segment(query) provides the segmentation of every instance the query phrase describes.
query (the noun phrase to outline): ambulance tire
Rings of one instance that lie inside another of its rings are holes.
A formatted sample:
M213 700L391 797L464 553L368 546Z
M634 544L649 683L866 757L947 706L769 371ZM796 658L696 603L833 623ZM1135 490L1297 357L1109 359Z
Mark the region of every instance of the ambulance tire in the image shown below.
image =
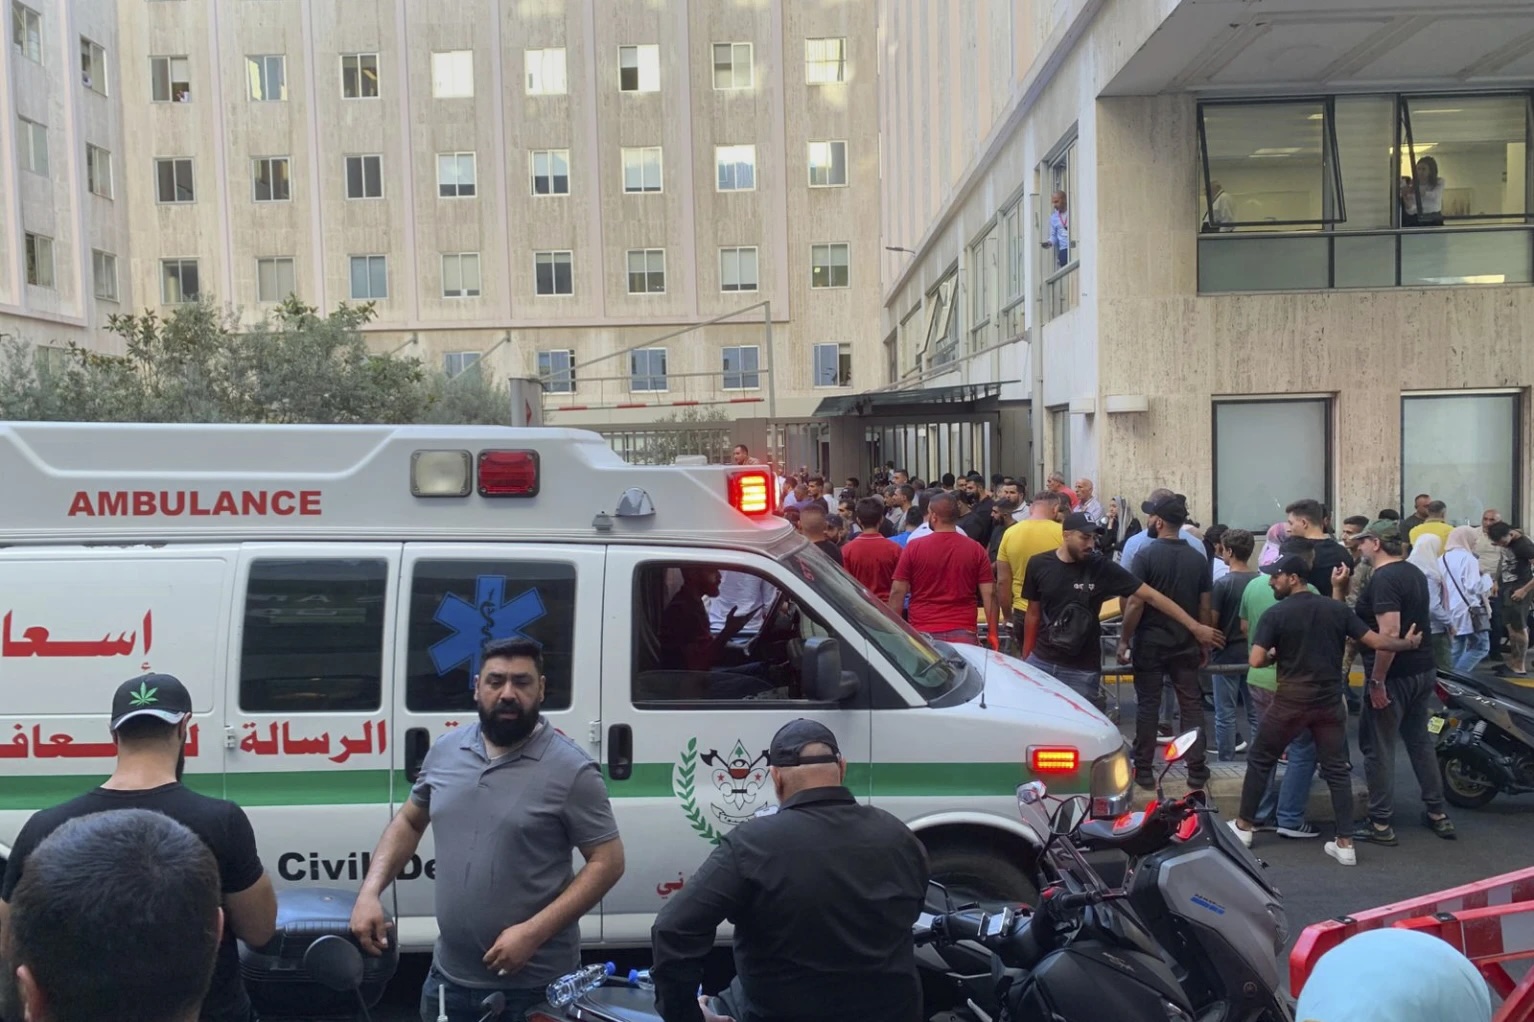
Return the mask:
M1026 863L1017 862L1007 849L1000 845L962 847L946 841L935 841L928 846L930 875L932 879L948 888L956 903L979 902L982 907L999 907L1009 904L1037 904L1039 894Z

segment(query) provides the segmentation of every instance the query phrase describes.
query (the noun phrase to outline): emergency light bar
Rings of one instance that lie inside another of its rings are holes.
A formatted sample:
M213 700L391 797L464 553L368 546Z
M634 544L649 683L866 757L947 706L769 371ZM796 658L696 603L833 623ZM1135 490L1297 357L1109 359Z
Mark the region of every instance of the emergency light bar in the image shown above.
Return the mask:
M540 481L538 452L528 450L487 450L480 453L478 461L479 494L483 497L537 497Z
M411 492L414 497L466 497L471 493L472 485L471 456L467 450L419 450L412 453L411 470Z
M773 510L773 488L770 474L765 471L748 471L731 474L728 481L728 500L731 506L742 513L754 517L769 515Z
M1077 749L1068 747L1033 747L1028 750L1030 768L1035 774L1048 773L1075 773L1079 764L1079 754Z
M470 452L465 450L419 450L412 453L410 482L412 495L419 497L466 497L473 491L476 474ZM532 497L538 495L540 484L538 452L527 450L484 450L478 456L478 493L486 497Z

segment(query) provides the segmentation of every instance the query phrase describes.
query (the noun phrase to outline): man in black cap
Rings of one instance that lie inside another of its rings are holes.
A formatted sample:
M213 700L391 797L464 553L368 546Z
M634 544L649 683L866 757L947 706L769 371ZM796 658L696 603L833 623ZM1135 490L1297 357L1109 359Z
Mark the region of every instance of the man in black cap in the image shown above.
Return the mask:
M199 1016L205 1022L244 1022L255 1017L240 977L235 937L253 946L264 945L275 933L276 901L273 886L259 859L250 822L240 806L193 792L180 783L193 705L189 693L179 680L168 674L149 674L121 683L114 696L110 728L118 749L116 769L106 783L61 805L35 813L23 827L12 849L0 887L0 903L9 902L25 871L27 855L67 820L105 811L134 808L157 811L186 826L208 846L217 862L225 923L211 983Z
M1199 669L1210 647L1220 643L1208 634L1195 634L1184 623L1135 595L1125 605L1122 634L1117 648L1120 663L1132 663L1136 702L1136 726L1134 744L1136 780L1142 787L1153 788L1158 718L1164 688L1170 683L1178 704L1182 729L1199 731L1199 737L1186 759L1189 785L1197 789L1207 784L1205 721ZM1147 517L1147 530L1158 537L1144 545L1129 568L1146 585L1167 597L1195 622L1210 620L1211 567L1206 554L1189 546L1179 531L1189 518L1186 503L1175 494L1141 505Z
M1181 624L1200 642L1216 643L1222 636L1213 628L1195 620L1172 601L1096 550L1101 525L1085 512L1071 512L1064 521L1061 547L1035 555L1028 560L1021 594L1028 602L1023 631L1022 658L1088 698L1101 711L1107 706L1100 679L1102 657L1099 617L1102 606L1109 598L1137 597Z
M788 722L772 739L767 758L780 809L742 824L722 837L716 850L663 907L652 930L656 1006L665 1022L709 1022L727 1016L742 1022L827 1022L853 1018L886 1022L920 1022L922 990L916 969L911 930L926 897L928 866L924 848L903 822L883 810L861 805L842 783L847 769L834 736L823 724L803 718ZM715 1002L695 997L719 923L733 921L736 980Z
M1419 646L1423 635L1413 626L1404 638L1387 637L1369 629L1342 601L1325 598L1306 587L1313 563L1301 555L1289 554L1263 568L1278 602L1261 616L1250 638L1249 667L1259 670L1277 661L1277 688L1273 702L1263 716L1256 736L1250 746L1238 817L1229 824L1243 843L1251 846L1259 804L1270 783L1278 758L1293 739L1308 727L1315 739L1322 774L1330 790L1336 822L1336 838L1325 845L1325 853L1346 867L1357 863L1353 842L1353 805L1346 733L1347 714L1342 701L1341 680L1337 669L1348 637L1374 650L1411 651ZM1346 581L1346 567L1335 568L1334 581Z

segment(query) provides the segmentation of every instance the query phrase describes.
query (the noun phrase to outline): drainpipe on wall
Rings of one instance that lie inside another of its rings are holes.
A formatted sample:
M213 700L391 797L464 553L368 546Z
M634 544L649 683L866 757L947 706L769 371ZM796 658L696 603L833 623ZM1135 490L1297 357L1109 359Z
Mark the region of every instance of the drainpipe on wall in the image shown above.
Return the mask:
M1044 350L1042 333L1044 297L1040 261L1036 254L1034 271L1039 274L1035 294L1035 314L1026 331L1028 339L1031 371L1030 420L1034 492L1041 490L1046 477L1044 433L1045 419L1044 396ZM1030 196L1034 214L1035 227L1042 233L1040 194Z

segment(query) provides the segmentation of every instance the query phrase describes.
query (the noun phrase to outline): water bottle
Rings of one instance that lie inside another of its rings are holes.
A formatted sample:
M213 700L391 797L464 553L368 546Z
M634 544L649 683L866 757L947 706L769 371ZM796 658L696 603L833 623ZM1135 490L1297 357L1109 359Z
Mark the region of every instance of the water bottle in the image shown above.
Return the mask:
M649 970L631 969L628 974L627 981L630 986L645 991L654 991L655 986Z
M572 1004L583 995L601 985L607 977L615 974L615 965L611 961L603 964L594 964L562 977L548 985L545 998L552 1007L566 1007Z

